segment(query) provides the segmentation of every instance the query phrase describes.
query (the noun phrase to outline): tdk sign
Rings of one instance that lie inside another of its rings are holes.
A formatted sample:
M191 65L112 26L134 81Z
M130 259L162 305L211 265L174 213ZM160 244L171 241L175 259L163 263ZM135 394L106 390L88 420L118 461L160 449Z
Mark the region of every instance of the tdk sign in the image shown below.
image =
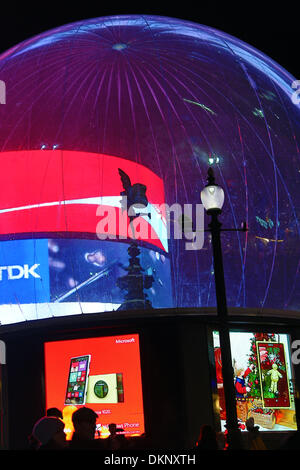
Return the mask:
M48 250L48 240L43 239L31 240L25 240L3 241L0 246L0 304L29 304L49 302L50 298L50 284L49 273Z
M35 270L38 268L39 264L34 264L30 268L28 264L24 264L24 266L17 265L9 266L0 266L0 281L2 281L5 277L4 271L7 271L6 278L9 280L21 279L22 278L29 279L29 276L32 276L36 278L41 278L41 277Z

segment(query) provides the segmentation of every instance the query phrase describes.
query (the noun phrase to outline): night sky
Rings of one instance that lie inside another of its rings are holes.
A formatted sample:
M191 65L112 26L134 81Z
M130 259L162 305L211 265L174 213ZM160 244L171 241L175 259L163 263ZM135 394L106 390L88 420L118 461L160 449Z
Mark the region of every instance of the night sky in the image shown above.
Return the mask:
M17 3L9 7L7 1L4 10L1 4L0 13L1 22L0 35L0 53L20 42L40 33L65 24L89 18L121 14L152 14L185 19L216 28L233 35L257 48L272 58L289 71L296 79L300 79L299 54L299 17L295 4L287 4L285 10L279 8L270 3L268 8L262 6L265 2L259 2L257 6L252 2L240 2L238 7L229 6L229 2L226 2L226 7L220 6L221 2L200 2L184 2L163 7L155 7L155 3L151 2L151 7L141 3L138 9L130 7L130 3L123 2L119 8L116 2L109 2L113 5L110 9L104 2L95 3L83 2L76 3L62 2L58 4L41 2L40 6L30 7L30 2L26 2L20 7Z

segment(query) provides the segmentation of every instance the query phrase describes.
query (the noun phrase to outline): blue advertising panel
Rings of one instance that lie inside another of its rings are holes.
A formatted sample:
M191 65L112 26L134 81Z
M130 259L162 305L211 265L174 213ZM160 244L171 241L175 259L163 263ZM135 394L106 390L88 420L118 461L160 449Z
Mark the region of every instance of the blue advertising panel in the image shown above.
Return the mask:
M117 285L117 279L125 275L129 262L127 249L129 245L125 243L106 241L54 239L49 239L49 260L51 301L56 303L71 302L97 302L118 306L124 301L124 294ZM159 308L168 307L172 302L172 295L169 258L157 250L140 247L140 261L145 273L154 277L154 282L152 288L146 291L153 306Z
M48 257L48 241L43 239L35 240L2 241L0 245L0 304L28 304L49 302L50 298L49 268Z
M31 239L26 240L2 241L0 245L0 324L13 323L59 316L87 313L96 313L117 310L124 301L125 293L118 286L118 279L127 273L126 269L129 264L128 243L108 241L77 239ZM144 273L153 277L153 284L146 292L153 308L167 308L172 302L172 293L170 269L170 261L167 254L163 253L159 250L140 247L139 259Z

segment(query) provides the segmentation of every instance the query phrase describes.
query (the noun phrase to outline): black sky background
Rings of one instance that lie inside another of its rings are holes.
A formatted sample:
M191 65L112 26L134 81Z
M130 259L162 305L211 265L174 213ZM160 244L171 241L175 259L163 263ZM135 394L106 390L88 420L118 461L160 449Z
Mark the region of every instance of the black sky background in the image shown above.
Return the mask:
M122 14L142 14L167 16L191 21L216 28L232 35L259 49L281 65L293 75L296 79L300 79L300 17L297 5L292 2L281 3L278 7L275 3L268 3L263 1L255 3L242 1L238 4L220 3L211 0L194 2L166 3L160 2L160 5L140 3L135 6L125 1L119 4L110 0L106 3L100 1L96 2L82 1L78 3L67 3L63 0L59 3L41 3L32 5L28 2L21 4L6 1L6 5L0 6L0 53L20 42L47 30L69 23L85 19Z

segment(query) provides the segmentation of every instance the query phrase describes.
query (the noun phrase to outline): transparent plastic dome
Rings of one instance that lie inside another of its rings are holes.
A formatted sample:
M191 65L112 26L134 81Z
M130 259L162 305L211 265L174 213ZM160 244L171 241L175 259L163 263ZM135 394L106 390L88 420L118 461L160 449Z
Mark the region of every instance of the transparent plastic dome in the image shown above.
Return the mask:
M292 102L294 78L278 64L246 43L213 28L177 19L156 16L128 15L92 19L66 25L39 35L17 45L0 56L0 79L6 84L6 104L0 105L1 197L0 224L2 241L0 246L1 280L6 289L0 297L0 320L4 323L60 315L114 310L122 303L124 294L115 281L126 273L128 240L99 240L93 232L95 207L86 202L90 197L117 197L123 189L118 171L125 168L132 182L146 184L149 203L201 204L200 193L206 183L208 167L213 167L217 183L224 189L225 201L220 219L225 228L239 228L245 220L250 232L222 232L222 239L228 307L237 307L300 310L299 245L300 181L300 108ZM141 267L154 279L152 285L145 290L154 308L208 307L215 306L214 278L210 237L205 233L203 249L186 251L184 240L169 239L167 244L139 240ZM69 200L76 201L81 222L76 225L71 210L64 210ZM102 252L102 263L91 263L92 271L83 265L89 255ZM107 268L116 257L119 264L91 283L90 277ZM25 281L32 282L31 295L23 299ZM50 216L44 206L55 203ZM41 258L47 265L43 273ZM61 289L63 276L67 284Z

